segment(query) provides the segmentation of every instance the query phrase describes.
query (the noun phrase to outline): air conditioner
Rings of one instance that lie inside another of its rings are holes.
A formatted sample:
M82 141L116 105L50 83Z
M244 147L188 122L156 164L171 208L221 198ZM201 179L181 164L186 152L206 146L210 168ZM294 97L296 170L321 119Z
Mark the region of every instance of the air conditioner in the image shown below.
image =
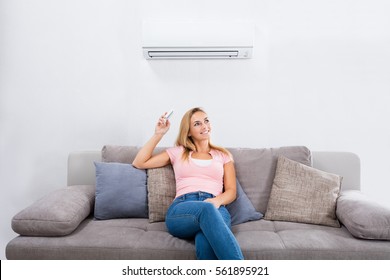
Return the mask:
M253 37L254 25L246 21L206 21L194 20L172 21L157 21L153 20L143 22L143 40L142 44L144 57L147 59L219 59L252 58L253 42Z

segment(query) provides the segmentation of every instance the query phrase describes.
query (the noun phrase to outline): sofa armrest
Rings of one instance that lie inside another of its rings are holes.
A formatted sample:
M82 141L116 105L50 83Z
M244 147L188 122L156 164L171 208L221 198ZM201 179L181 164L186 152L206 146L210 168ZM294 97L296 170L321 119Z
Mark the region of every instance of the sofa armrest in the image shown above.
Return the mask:
M45 196L20 212L13 217L12 222L12 229L17 233L21 235L36 236L63 236L69 234L74 231L83 220L90 214L93 209L95 197L95 186L91 185L78 185L65 187L55 191Z
M390 209L379 204L370 199L359 191L348 190L350 191L343 191L337 201L336 214L341 223L348 229L353 236L364 239L369 239L390 240Z

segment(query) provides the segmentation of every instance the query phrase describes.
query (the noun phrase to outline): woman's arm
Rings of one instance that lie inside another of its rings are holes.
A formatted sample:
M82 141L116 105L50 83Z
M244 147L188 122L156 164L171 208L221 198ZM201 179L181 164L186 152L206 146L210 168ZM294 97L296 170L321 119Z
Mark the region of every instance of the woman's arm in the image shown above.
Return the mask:
M155 128L155 133L150 139L140 150L137 154L132 164L135 167L141 169L155 168L164 166L170 163L170 159L166 151L153 156L153 152L155 148L160 141L168 130L170 126L170 122L163 117L166 115L160 116L160 118Z
M236 199L236 178L235 169L233 161L230 161L224 165L224 192L214 198L206 199L205 201L209 202L215 205L216 208L218 208L222 205L226 205L230 203Z

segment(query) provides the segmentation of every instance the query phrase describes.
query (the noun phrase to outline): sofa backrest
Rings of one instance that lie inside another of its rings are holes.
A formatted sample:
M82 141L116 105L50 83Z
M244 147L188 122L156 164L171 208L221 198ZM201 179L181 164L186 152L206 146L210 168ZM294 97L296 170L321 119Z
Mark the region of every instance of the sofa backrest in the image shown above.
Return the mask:
M256 210L265 213L267 206L276 169L277 161L279 155L282 155L290 159L306 165L311 166L311 154L308 148L301 146L290 146L292 147L268 148L261 148L257 149L247 148L229 148L229 150L232 154L234 159L237 178L246 194L251 201Z
M245 192L257 210L264 213L266 209L276 168L277 156L283 155L291 159L324 171L337 174L343 176L342 190L360 190L360 161L357 155L347 152L311 152L308 148L301 146L295 146L293 147L267 148L263 149L243 148L228 148L234 157L236 169L237 177ZM110 146L108 145L103 147L102 151L72 152L68 158L68 185L95 184L95 167L93 162L97 161L131 163L140 147L122 146ZM165 148L158 148L157 153Z

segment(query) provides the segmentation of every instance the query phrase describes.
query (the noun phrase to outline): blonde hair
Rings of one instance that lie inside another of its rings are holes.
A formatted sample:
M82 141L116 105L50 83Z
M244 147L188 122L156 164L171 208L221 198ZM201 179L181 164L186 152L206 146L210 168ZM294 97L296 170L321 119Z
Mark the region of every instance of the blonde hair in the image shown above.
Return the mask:
M196 148L195 143L194 143L192 138L188 135L189 133L191 122L191 117L197 112L202 112L206 114L206 113L203 109L199 107L195 107L187 111L183 116L181 121L179 133L175 143L176 146L182 146L184 149L183 158L184 160L188 160L190 152L192 151L193 152L197 151ZM209 145L210 149L218 150L219 151L226 154L230 157L232 158L232 156L230 152L226 149L225 148L214 145L209 141Z

